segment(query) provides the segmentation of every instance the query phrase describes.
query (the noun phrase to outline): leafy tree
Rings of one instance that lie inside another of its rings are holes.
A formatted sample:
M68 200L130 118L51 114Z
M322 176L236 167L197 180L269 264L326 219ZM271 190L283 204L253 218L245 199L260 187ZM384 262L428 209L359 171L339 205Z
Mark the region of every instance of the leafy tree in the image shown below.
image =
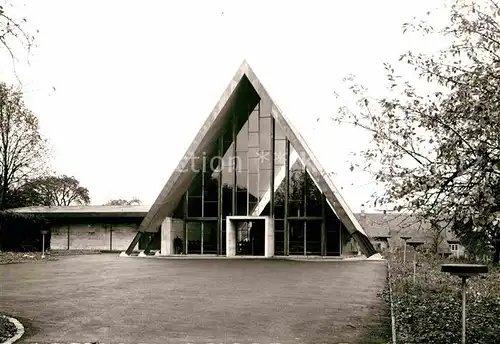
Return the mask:
M66 206L78 204L89 204L90 202L89 190L86 188L80 185L80 183L75 177L71 176L62 175L60 176L46 176L35 178L24 185L21 189L24 195L25 201L31 205L56 206Z
M140 205L142 202L137 198L132 198L131 200L119 199L113 199L109 201L105 204L103 205L110 206L121 206Z
M46 142L40 135L38 118L25 106L21 92L17 89L4 83L0 83L0 210L5 209L7 200L8 193L13 191L22 186L25 182L44 170L47 155Z
M427 229L430 235L429 236L431 240L431 252L437 254L439 253L439 249L441 245L446 238L446 226L441 225L438 223L436 223L432 220L431 219L429 228Z
M340 108L338 120L366 129L371 135L373 144L361 154L365 161L364 168L372 172L377 180L385 186L385 192L376 199L376 203L394 206L397 210L410 212L443 228L451 228L466 245L471 239L475 243L467 248L471 251L476 250L478 240L483 240L481 248L493 244L499 232L500 222L496 214L500 209L500 175L497 171L500 152L500 7L497 0L471 1L455 0L446 10L449 15L449 21L445 27L432 27L430 19L404 24L404 30L440 37L449 44L437 53L422 53L409 51L399 59L417 73L424 87L419 87L409 79L398 74L390 64L385 65L388 83L387 96L379 98L372 97L366 88L356 83L354 76L346 79L358 106Z

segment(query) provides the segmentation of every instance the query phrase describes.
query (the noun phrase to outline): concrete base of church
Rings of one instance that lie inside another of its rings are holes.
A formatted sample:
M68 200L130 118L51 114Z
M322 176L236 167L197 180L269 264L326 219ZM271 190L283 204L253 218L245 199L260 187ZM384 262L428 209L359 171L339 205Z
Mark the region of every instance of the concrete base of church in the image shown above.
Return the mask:
M238 222L239 223L246 221L263 220L264 222L264 248L264 257L268 258L274 256L274 245L275 247L274 238L274 219L267 216L226 216L226 257L236 257L236 252L237 234L236 236Z
M169 256L175 254L174 241L175 238L178 237L184 242L184 221L180 219L176 219L168 217L162 222L161 229L161 241L160 256Z

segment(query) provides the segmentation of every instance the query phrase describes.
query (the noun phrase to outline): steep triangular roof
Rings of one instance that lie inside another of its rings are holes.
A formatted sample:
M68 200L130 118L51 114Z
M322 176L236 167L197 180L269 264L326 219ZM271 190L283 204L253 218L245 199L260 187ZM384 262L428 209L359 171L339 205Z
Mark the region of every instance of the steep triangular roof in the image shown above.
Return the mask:
M234 100L236 91L241 82L246 78L260 98L267 101L273 117L298 154L298 157L306 167L317 186L324 193L328 203L347 229L355 238L367 256L376 253L363 229L331 180L321 166L299 133L281 111L272 99L247 62L243 62L205 122L176 169L172 174L138 229L144 232L156 232L164 218L171 215L194 178L196 173L189 170L193 157L200 157L213 143L213 139L219 135L221 130L221 125L229 114L231 105Z

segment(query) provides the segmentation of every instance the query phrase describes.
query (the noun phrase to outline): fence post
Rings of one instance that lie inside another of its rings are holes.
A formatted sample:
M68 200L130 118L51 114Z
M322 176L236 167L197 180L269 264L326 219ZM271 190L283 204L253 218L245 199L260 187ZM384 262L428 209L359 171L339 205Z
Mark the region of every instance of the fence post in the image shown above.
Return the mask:
M395 317L393 303L392 292L391 271L391 267L389 261L387 261L387 273L388 277L389 293L390 304L391 318L391 326L392 340L392 344L397 344L396 327Z

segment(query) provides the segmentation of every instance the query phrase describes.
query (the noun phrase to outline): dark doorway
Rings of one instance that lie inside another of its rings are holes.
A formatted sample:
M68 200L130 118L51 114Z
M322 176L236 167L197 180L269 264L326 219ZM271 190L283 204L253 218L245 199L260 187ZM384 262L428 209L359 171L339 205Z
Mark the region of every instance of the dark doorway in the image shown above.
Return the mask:
M235 221L236 231L235 230L236 238L236 255L241 256L264 256L265 252L265 221L262 219L258 219L254 220L241 220Z

